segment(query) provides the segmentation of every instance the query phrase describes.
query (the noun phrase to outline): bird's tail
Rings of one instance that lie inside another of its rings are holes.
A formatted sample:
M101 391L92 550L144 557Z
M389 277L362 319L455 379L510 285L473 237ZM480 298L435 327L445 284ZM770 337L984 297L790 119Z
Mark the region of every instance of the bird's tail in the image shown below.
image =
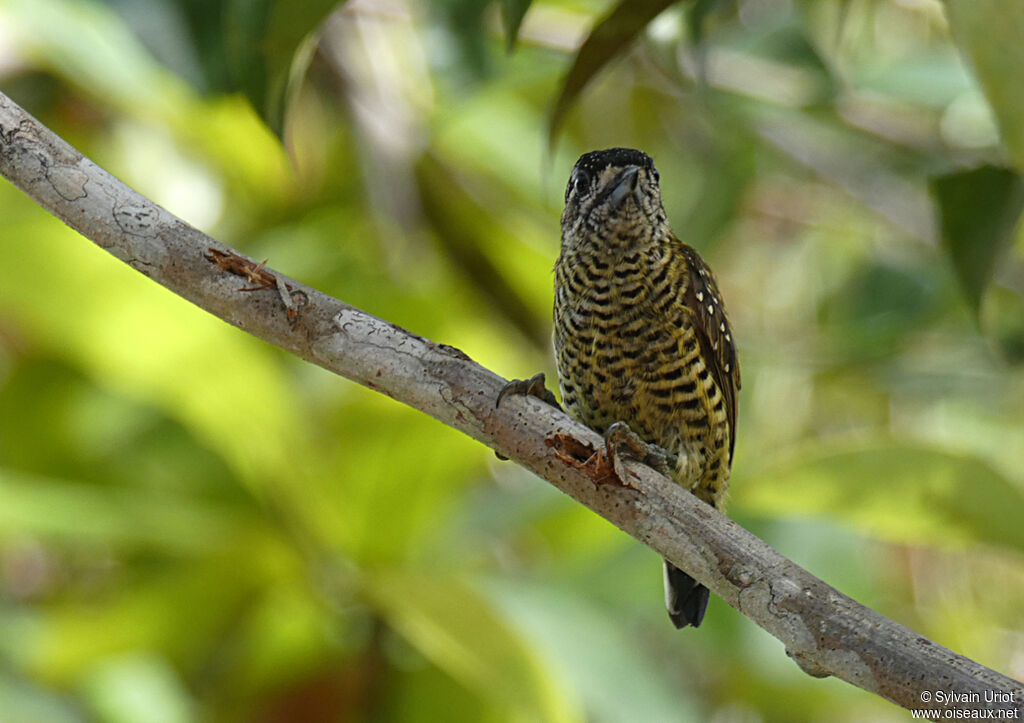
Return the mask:
M689 625L699 627L704 617L709 598L709 590L684 572L676 567L666 560L664 563L666 604L669 616L678 630Z

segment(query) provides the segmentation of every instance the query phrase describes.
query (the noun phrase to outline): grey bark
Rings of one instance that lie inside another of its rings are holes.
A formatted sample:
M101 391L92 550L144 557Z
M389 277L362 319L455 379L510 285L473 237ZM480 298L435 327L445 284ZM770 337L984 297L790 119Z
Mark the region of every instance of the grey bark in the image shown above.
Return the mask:
M997 716L1019 719L1024 708L1024 685L933 642L849 598L785 558L761 540L649 468L618 458L613 470L602 455L591 456L602 440L592 431L534 398L510 397L497 409L494 402L505 381L451 346L434 343L252 262L192 227L107 174L0 93L0 172L42 207L139 272L227 322L300 357L426 413L468 435L542 477L687 572L779 640L801 668L813 676L833 675L909 709L950 707L965 710L994 710Z

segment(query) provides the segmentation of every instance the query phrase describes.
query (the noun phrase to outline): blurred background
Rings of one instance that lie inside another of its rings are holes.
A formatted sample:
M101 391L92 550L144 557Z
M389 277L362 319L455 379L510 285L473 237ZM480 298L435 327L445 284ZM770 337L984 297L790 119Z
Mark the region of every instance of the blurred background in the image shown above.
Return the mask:
M730 516L848 595L946 646L1018 679L1024 677L1024 241L1016 228L1024 198L1023 6L990 0L697 0L687 3L590 0L355 0L341 6L322 0L0 0L0 88L96 162L190 223L276 269L435 341L454 345L507 378L554 372L550 340L552 281L564 184L579 153L616 144L643 148L656 159L672 227L716 269L739 344L743 384ZM715 597L701 629L674 632L663 610L659 557L532 475L424 415L289 356L201 312L89 244L3 181L0 198L0 720L20 722L349 721L904 721L906 712L840 681L804 676L776 641Z

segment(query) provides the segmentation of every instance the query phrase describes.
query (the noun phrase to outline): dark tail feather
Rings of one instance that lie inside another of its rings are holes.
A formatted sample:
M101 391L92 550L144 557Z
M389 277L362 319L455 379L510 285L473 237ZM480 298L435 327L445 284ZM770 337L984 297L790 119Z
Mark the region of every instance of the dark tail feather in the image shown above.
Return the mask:
M678 630L691 624L695 628L700 626L704 617L709 598L709 590L684 572L680 570L666 560L664 564L665 578L666 605L670 618Z

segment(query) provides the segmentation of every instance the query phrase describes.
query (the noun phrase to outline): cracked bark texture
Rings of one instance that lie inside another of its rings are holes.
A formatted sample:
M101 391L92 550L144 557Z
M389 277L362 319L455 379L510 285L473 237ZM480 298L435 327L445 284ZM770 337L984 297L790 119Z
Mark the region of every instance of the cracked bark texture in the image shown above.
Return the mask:
M945 648L845 596L772 549L767 544L649 468L616 459L617 477L559 451L568 437L598 450L601 437L557 410L531 397L510 397L497 409L494 402L505 380L477 364L456 348L431 342L244 258L130 189L53 134L4 95L0 93L0 172L42 207L127 264L205 310L235 326L340 375L422 411L468 435L539 475L687 572L779 640L798 665L811 676L835 676L907 708L940 707L922 702L922 693L939 690L980 696L970 709L1024 710L1024 685ZM987 693L1013 696L1013 702L985 702Z

